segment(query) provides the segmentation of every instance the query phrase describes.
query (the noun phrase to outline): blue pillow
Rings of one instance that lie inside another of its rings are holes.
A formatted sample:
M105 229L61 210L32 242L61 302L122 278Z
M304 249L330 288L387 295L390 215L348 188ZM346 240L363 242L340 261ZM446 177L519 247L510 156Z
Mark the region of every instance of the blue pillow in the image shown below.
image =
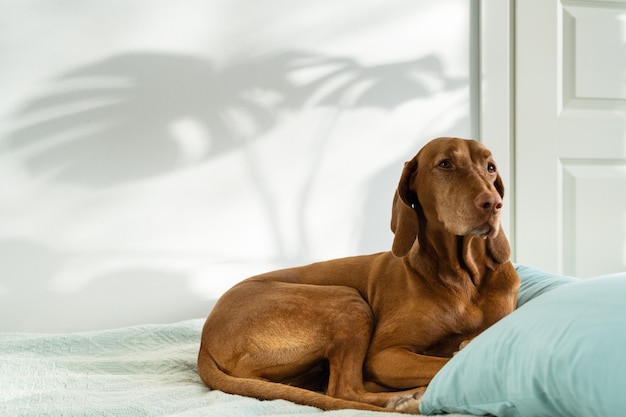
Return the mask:
M461 413L509 417L536 416L620 416L626 413L626 320L626 273L577 281L560 277L547 277L549 286L545 280L537 279L540 290L535 291L530 280L525 283L525 274L531 271L532 279L539 277L540 273L517 266L524 290L520 297L520 308L485 331L460 352L435 376L424 395L421 407L422 414Z
M579 278L557 275L524 265L514 264L516 271L520 278L520 288L518 294L518 308L527 302L542 294L562 285L580 281Z

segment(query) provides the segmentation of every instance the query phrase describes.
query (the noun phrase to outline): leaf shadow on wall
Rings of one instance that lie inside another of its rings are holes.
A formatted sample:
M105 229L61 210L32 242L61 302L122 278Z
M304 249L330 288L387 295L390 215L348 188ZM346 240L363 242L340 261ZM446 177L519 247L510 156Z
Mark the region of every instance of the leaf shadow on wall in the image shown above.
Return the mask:
M432 88L428 85L433 80L443 85L442 90L452 90L467 85L467 79L445 77L440 59L431 55L404 62L367 66L348 58L327 56L303 51L287 51L260 56L230 67L219 68L210 61L194 56L142 52L117 55L71 71L53 80L51 91L25 104L15 115L21 125L10 135L9 148L24 151L26 164L33 172L66 182L76 182L95 186L116 184L167 172L241 147L276 125L285 111L298 111L305 105L331 107L341 110L368 107L392 109L408 101L430 96ZM298 75L306 72L319 74L298 82ZM192 139L185 139L184 129L196 132Z

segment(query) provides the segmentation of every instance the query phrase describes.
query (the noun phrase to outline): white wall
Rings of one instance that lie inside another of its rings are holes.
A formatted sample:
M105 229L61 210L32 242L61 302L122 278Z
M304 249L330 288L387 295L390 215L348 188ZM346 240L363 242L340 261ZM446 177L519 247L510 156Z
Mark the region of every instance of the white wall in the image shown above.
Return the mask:
M428 139L443 135L470 136L470 2L459 0L364 0L357 3L348 0L288 1L184 0L0 1L0 330L71 331L204 317L213 301L232 284L252 274L317 260L389 250L392 237L389 227L391 199L403 165Z

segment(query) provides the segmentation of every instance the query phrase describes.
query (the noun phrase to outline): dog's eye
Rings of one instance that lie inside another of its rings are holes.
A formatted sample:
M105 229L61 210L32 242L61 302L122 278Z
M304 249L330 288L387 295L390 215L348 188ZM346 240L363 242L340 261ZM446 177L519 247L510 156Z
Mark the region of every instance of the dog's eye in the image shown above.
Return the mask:
M451 161L446 159L441 161L440 161L437 166L440 168L448 170L453 168L453 165Z
M487 166L487 171L490 173L495 173L497 170L496 165L492 163L488 163Z

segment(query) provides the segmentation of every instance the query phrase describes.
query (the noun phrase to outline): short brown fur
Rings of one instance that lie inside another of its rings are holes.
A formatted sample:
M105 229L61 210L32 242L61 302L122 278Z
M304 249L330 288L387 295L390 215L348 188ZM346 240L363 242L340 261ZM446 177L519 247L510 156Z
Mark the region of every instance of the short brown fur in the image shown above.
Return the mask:
M430 142L404 167L394 199L391 226L395 235L391 252L339 259L262 274L239 283L222 296L207 319L203 331L197 367L202 380L213 389L263 399L284 399L325 409L353 408L366 410L419 412L419 399L432 378L459 348L515 308L519 280L511 262L509 244L499 224L504 187L490 152L479 142L454 138L439 138Z

